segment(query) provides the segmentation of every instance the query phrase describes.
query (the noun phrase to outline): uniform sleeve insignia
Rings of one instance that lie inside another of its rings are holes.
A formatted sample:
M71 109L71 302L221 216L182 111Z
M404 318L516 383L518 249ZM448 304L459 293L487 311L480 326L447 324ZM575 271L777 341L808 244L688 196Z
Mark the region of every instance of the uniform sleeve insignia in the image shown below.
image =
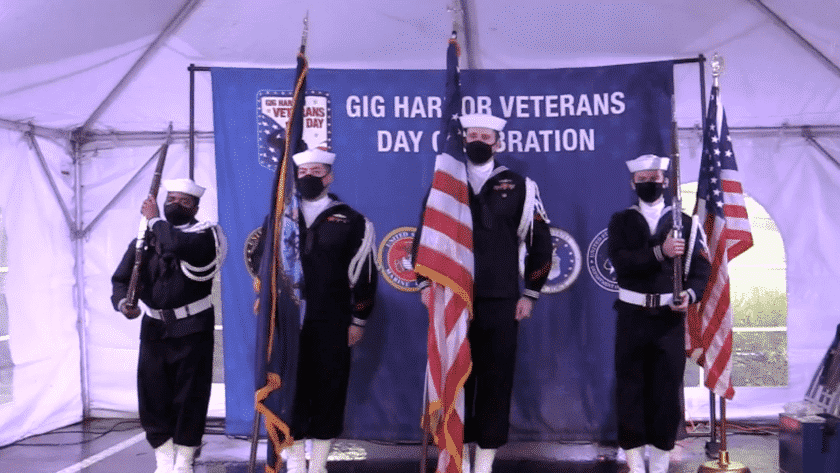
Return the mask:
M331 215L325 219L329 222L344 223L349 223L349 219L346 215L338 213L336 214Z
M493 189L496 191L509 191L515 189L516 185L511 179L501 179L498 184L494 185Z

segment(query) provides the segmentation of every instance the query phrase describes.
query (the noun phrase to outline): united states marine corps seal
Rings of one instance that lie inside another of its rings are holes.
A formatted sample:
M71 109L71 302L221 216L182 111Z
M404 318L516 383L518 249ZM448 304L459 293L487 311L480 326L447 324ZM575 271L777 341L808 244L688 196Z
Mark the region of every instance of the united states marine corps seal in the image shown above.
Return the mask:
M377 256L382 275L387 282L398 290L406 292L416 292L418 288L412 264L412 248L416 227L398 227L385 236L380 244Z
M587 265L590 274L595 283L604 289L614 292L618 292L617 276L614 268L607 254L607 248L605 244L608 239L608 230L604 229L596 235L594 239L590 242L587 252Z
M541 291L543 293L557 293L569 288L579 275L582 267L582 255L579 246L571 235L566 231L553 227L549 227L552 241L552 263L547 280ZM519 251L520 275L524 275L525 244L521 243Z

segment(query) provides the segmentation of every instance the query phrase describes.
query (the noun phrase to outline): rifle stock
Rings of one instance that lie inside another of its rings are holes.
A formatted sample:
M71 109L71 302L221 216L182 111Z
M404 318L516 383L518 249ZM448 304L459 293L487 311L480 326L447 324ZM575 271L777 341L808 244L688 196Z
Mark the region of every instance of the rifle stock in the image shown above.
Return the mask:
M142 262L148 222L145 216L140 221L135 247L135 254L133 267L126 295L126 301L125 306L127 310L123 314L129 319L134 319L140 315L140 311L136 310L138 305L139 289L139 275ZM152 180L149 195L156 198L160 186L163 167L165 163L168 148L170 140L168 139L161 147L159 151L159 156L155 171Z

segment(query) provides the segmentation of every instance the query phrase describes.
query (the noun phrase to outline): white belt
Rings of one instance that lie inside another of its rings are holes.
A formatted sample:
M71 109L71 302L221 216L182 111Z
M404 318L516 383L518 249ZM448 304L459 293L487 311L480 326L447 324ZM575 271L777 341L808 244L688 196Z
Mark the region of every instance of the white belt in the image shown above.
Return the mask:
M641 293L622 288L619 288L618 296L619 300L631 304L648 308L652 308L669 305L673 300L673 293L655 294L651 294Z
M161 320L163 320L163 316L162 312L170 310L176 319L182 319L206 310L212 307L211 296L207 296L184 306L172 309L163 309L161 310L149 308L149 315L154 318Z

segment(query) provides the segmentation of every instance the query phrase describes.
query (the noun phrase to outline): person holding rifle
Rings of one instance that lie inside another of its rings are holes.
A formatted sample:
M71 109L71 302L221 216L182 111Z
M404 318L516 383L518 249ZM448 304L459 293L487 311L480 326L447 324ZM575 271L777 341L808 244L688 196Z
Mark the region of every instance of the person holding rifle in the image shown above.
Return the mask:
M196 221L199 201L205 190L190 179L174 179L162 183L167 190L163 219L160 215L155 195L151 194L142 204L141 213L148 223L140 252L136 246L136 240L132 242L112 277L112 305L131 320L143 313L141 329L137 378L140 421L148 441L155 450L157 473L192 473L195 453L204 432L212 379L215 316L211 301L212 279L219 271L226 253L226 240L220 227L216 223ZM136 288L130 288L136 256L141 256ZM142 305L127 297L135 291Z
M614 307L617 312L615 356L618 433L619 446L624 450L631 473L645 473L644 446L650 445L650 473L664 473L668 470L670 450L674 447L682 411L680 397L685 365L685 312L688 306L700 300L710 273L710 264L702 228L695 224L692 229L692 218L680 211L675 213L666 203L663 195L670 181L664 174L671 162L668 158L647 154L626 162L632 176L631 185L639 199L638 204L612 215L608 229L608 254L616 272L619 291ZM674 266L681 263L686 271L680 271L683 280L677 279L680 288L675 296ZM676 236L672 229L681 227L682 231Z

